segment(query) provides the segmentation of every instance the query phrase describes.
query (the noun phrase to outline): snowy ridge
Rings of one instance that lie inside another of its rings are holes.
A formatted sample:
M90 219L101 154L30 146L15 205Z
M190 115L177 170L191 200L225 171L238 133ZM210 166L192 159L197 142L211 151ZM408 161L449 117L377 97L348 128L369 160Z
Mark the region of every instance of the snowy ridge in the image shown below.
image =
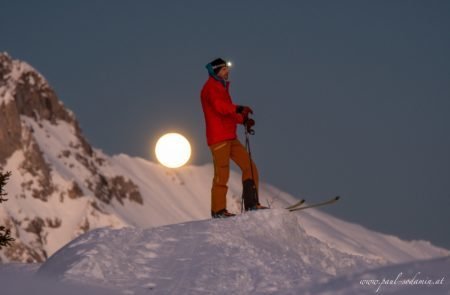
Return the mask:
M218 294L298 294L299 290L307 290L318 287L318 283L365 269L372 269L384 264L383 259L376 258L385 256L385 251L366 253L369 255L348 254L347 249L334 247L308 234L302 222L303 216L291 213L283 209L268 210L248 213L234 218L223 220L208 220L183 223L144 230L136 228L129 228L117 230L107 229L98 229L84 235L68 244L43 264L38 273L45 277L55 277L62 281L77 282L99 286L108 286L125 294L175 294L197 294L201 293ZM348 277L359 285L359 275ZM342 284L344 294L351 289ZM330 284L321 291L332 289ZM369 273L381 274L374 270ZM366 290L373 292L373 287ZM352 288L358 287L354 283Z
M436 257L432 253L448 255L449 251L435 247L427 241L413 240L415 241L404 241L395 236L377 233L367 229L357 224L350 223L316 210L309 210L304 216L301 221L304 226L306 231L311 235L349 254L359 255L374 258L372 253L384 253L377 259L381 259L388 263L400 263L417 259L426 259Z

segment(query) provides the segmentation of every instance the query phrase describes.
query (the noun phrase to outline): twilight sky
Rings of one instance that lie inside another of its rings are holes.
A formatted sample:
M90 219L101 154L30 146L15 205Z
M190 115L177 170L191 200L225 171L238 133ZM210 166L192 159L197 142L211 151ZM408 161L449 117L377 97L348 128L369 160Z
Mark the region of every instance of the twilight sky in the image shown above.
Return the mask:
M1 1L0 6L0 51L6 51L14 58L27 61L45 76L66 106L74 111L88 140L95 146L110 154L124 153L156 161L152 150L157 138L168 131L180 132L190 139L194 152L192 164L200 165L211 161L204 134L204 125L199 92L208 75L203 65L217 57L233 60L235 66L231 73L231 93L235 103L251 106L255 110L256 135L251 138L252 149L262 180L294 195L314 201L341 194L343 201L325 210L340 218L407 239L425 239L450 249L450 79L450 2L443 1L184 1Z

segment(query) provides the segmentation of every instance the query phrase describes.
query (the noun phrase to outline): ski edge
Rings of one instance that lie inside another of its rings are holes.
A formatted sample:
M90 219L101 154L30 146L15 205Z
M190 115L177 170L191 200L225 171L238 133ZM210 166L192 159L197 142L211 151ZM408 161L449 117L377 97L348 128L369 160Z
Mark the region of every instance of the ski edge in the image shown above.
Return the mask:
M302 199L297 202L285 208L285 209L290 210L291 210L305 203L305 199Z
M293 212L310 208L318 207L327 205L332 204L340 200L340 196L337 196L329 200L317 203L311 204L301 207L294 207L288 210L291 212Z

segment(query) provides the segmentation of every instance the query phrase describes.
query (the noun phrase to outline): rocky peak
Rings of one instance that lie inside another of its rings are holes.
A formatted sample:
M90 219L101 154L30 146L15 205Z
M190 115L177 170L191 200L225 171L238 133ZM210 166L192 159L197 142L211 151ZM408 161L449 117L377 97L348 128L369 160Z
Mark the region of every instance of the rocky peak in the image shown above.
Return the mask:
M74 122L73 116L65 109L63 105L58 99L55 93L43 76L25 62L14 60L6 53L0 53L0 86L2 90L0 94L2 104L5 103L15 102L19 114L41 119L45 119L54 123L58 120L63 120L69 122Z
M0 142L5 145L0 150L0 163L4 163L5 159L21 146L20 142L22 131L20 117L21 115L30 117L37 121L46 120L54 124L58 121L64 121L74 126L77 132L81 145L87 154L92 155L92 149L82 135L78 124L72 112L66 109L46 80L41 74L28 64L22 61L14 60L6 53L0 53L0 127Z
M123 221L107 212L114 204L124 206L126 202L142 205L143 201L139 187L130 179L122 175L109 166L108 157L99 151L93 149L83 136L74 114L65 107L44 77L27 63L13 59L6 53L0 53L0 171L7 170L13 172L8 194L9 200L4 206L0 207L0 223L8 226L17 242L0 256L0 261L43 261L60 246L71 238L96 226L124 225ZM65 239L60 238L56 233L62 229L67 232ZM64 212L72 212L77 211L68 220Z

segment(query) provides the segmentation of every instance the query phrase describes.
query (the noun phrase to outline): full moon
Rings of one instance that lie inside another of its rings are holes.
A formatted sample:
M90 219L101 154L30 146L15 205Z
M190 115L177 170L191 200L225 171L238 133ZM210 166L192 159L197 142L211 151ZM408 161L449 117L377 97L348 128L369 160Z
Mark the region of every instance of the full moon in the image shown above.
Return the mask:
M155 151L156 156L159 162L163 165L170 168L177 168L182 166L187 163L190 158L191 154L191 147L189 141L185 137L180 134L176 133L168 133L159 138L156 144Z

